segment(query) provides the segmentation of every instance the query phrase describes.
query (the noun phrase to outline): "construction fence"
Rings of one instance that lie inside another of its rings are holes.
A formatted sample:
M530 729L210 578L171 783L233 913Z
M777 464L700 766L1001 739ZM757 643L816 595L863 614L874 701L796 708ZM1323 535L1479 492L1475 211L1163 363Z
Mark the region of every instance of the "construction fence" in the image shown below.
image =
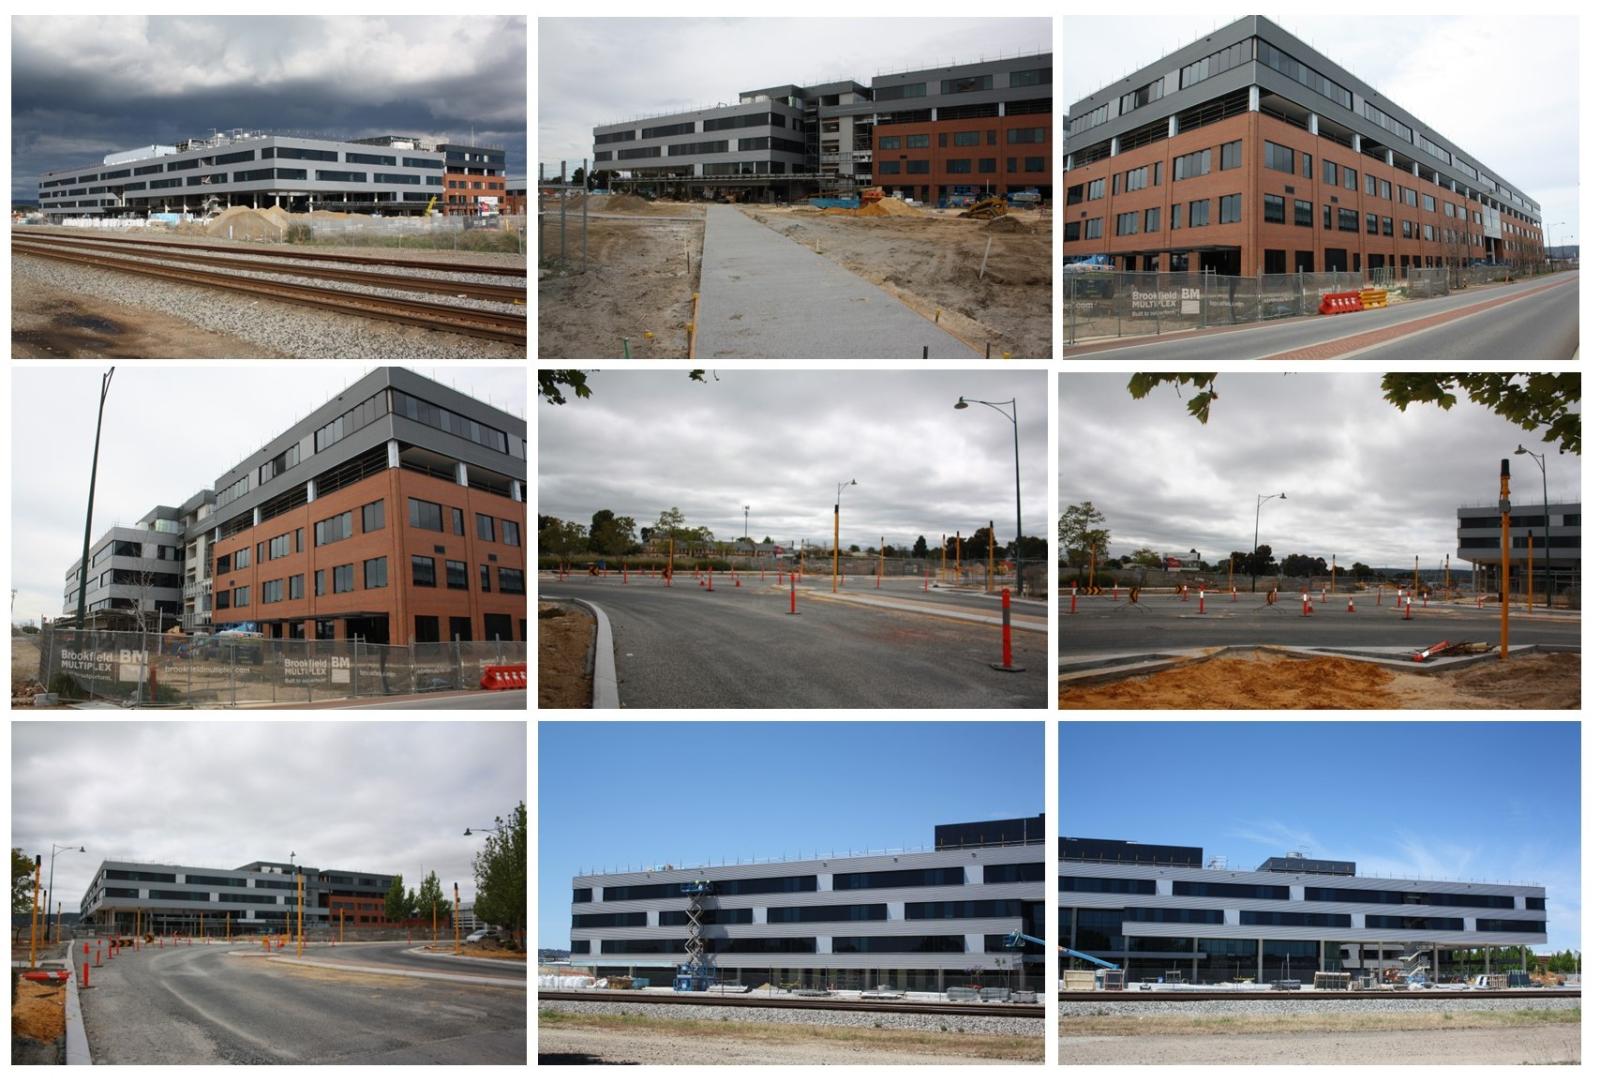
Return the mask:
M19 645L24 647L22 669L31 658L39 685L65 702L107 701L121 707L225 707L285 704L480 689L485 666L527 664L525 641L456 641L407 645L376 644L360 640L305 640L207 637L132 631L75 630L47 625L37 636L13 637L13 698L19 694Z
M999 592L1003 588L1017 589L1017 564L997 553L992 566L985 560L941 560L938 552L924 558L887 557L857 553L840 553L838 572L854 584L866 580L870 586L878 577L923 580L930 585ZM742 555L678 555L673 559L674 575L682 575L709 568L715 572L738 572L747 579L778 581L792 573L811 578L831 578L833 570L832 552L805 556L761 557ZM658 575L667 568L665 556L606 557L593 554L575 554L569 557L540 555L538 568L570 579L591 576L620 577L625 567L630 575ZM1044 597L1049 585L1047 560L1022 560L1023 596Z
M383 217L360 215L329 217L298 215L295 222L284 227L282 239L287 243L323 245L385 247L476 252L502 252L525 255L527 250L527 221L525 215L503 215L485 218L461 215Z

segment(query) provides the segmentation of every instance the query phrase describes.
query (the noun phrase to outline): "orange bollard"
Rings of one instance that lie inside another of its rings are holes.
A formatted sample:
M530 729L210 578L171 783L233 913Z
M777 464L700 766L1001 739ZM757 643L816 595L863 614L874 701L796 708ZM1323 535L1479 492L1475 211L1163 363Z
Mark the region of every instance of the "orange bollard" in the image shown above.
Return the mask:
M790 602L789 615L796 615L797 611L796 606L796 589L795 587L796 577L795 573L791 572L790 577Z
M1352 613L1356 612L1356 609L1353 594L1348 598L1347 612Z
M1202 588L1199 592L1199 615L1204 615L1205 611L1205 592Z
M1302 592L1302 616L1311 616L1311 610L1309 600L1309 596L1307 592Z
M1237 591L1236 586L1230 589L1231 596L1230 601L1236 604L1237 600Z
M1408 596L1405 603L1403 620L1412 620L1410 599Z
M1112 592L1112 596L1114 601L1119 600L1119 587L1114 584Z
M1075 614L1077 611L1077 589L1072 587L1070 595L1070 603L1069 614Z
M1009 588L1002 588L1001 598L1002 606L1002 661L998 664L991 663L991 668L1008 672L1020 672L1022 668L1013 665L1011 622L1011 592Z

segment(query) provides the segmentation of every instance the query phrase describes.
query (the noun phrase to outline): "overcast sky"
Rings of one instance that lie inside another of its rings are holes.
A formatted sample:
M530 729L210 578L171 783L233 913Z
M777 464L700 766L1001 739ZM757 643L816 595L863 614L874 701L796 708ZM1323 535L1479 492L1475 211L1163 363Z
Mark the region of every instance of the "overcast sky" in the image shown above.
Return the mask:
M12 722L12 845L45 858L47 878L52 845L86 848L56 855L55 894L66 912L75 910L100 862L111 859L233 868L255 861L295 860L314 867L401 875L410 890L428 870L436 872L447 897L459 881L464 905L477 894L471 862L482 843L462 834L467 828L494 828L494 816L509 819L518 803L527 801L527 730L522 722L171 721Z
M156 505L179 505L365 374L371 366L270 364L163 368L129 364L117 367L105 408L91 543L115 525L131 525ZM61 615L67 566L80 557L102 367L59 366L50 368L16 367L12 379L12 499L13 621ZM521 418L527 415L527 380L522 367L413 367L419 373Z
M1257 495L1286 492L1288 500L1272 500L1261 508L1260 539L1278 558L1291 553L1338 558L1339 565L1410 566L1417 556L1424 568L1438 567L1448 552L1455 559L1456 508L1497 502L1500 458L1510 457L1513 504L1542 503L1538 463L1514 453L1519 443L1546 456L1550 502L1581 499L1579 460L1462 396L1450 411L1414 403L1403 413L1382 399L1381 374L1223 374L1219 377L1209 423L1201 426L1184 408L1193 391L1176 394L1168 384L1138 402L1127 392L1128 374L1064 374L1060 381L1060 497L1062 508L1089 500L1106 515L1111 555L1121 557L1142 546L1176 555L1195 548L1208 563L1251 548Z
M12 18L12 197L34 199L40 172L98 164L107 153L204 136L237 128L344 138L394 134L466 142L505 147L509 176L526 177L527 81L527 27L525 15L475 15L171 16L70 12L43 7Z
M1579 215L1578 183L1579 39L1577 18L1518 13L1515 46L1510 47L1502 27L1478 14L1455 16L1407 16L1385 10L1381 18L1352 18L1347 15L1268 17L1373 87L1540 204L1554 243L1577 243ZM1192 14L1168 12L1158 18L1075 16L1064 20L1064 113L1075 102L1247 13ZM1520 73L1534 73L1534 96L1507 92Z
M656 372L608 370L589 373L592 397L558 406L538 403L539 514L588 523L599 508L650 526L664 509L680 507L688 527L707 526L723 541L738 538L744 531L742 505L750 504L749 527L752 538L789 542L831 540L836 483L858 481L843 494L841 544L911 546L920 533L936 548L940 533L968 535L992 519L1001 544L1015 535L1014 431L1008 420L985 405L953 410L959 396L996 401L1018 398L1023 532L1048 539L1046 377L1042 371L714 371L703 385L689 380L685 370Z
M539 104L537 154L552 177L564 158L571 168L593 155L592 128L645 115L737 104L741 92L785 84L804 86L852 79L869 87L874 75L992 58L1048 52L1053 48L1050 18L1008 18L996 13L979 18L765 19L586 19L543 18L539 20Z

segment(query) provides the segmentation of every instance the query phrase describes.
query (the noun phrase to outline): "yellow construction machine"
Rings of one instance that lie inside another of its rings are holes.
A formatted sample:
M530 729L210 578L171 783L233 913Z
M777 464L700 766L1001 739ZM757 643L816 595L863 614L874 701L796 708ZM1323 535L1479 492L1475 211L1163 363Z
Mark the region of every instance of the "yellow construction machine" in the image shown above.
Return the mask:
M997 195L988 195L977 201L959 216L963 218L984 219L993 219L1006 215L1010 210L1004 197Z

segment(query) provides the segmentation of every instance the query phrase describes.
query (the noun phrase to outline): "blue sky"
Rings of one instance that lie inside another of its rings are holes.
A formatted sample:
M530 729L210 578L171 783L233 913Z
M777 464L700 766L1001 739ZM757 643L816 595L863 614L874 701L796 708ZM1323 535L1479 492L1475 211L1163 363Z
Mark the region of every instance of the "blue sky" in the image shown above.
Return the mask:
M1062 723L1059 757L1061 834L1200 846L1207 860L1220 855L1232 866L1253 868L1266 858L1296 848L1314 857L1356 861L1358 875L1416 874L1444 879L1493 880L1546 885L1550 949L1580 948L1580 728L1578 723L1116 723Z
M565 947L568 943L572 875L611 868L793 857L800 853L931 848L935 823L1038 815L1044 808L1044 728L1038 723L544 723L538 725L538 946Z

